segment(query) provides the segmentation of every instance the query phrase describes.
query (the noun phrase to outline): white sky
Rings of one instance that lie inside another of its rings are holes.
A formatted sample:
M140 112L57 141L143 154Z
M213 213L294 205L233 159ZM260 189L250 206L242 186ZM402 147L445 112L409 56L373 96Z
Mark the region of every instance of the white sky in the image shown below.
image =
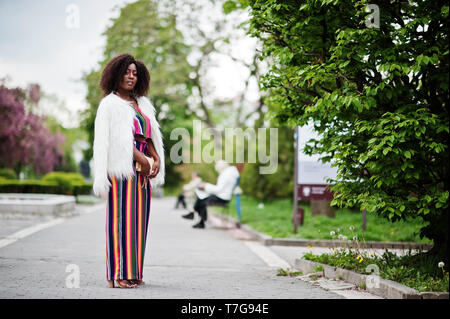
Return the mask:
M101 35L109 19L119 12L112 10L115 5L121 5L131 1L119 0L98 0L92 1L84 0L68 1L46 0L0 0L0 77L8 76L10 80L9 84L24 87L28 84L34 82L40 84L44 92L54 94L60 99L65 101L69 109L73 110L73 114L87 107L84 98L86 90L84 85L80 80L83 73L93 68L101 58L104 39ZM68 14L65 10L69 4L76 4L79 9L79 28L70 28L66 26ZM76 125L76 119L68 123L66 118L64 125L69 126Z
M93 69L101 59L105 38L101 35L108 25L110 18L118 16L119 10L113 8L118 5L122 7L133 0L18 0L0 0L0 78L8 76L10 80L7 84L25 87L30 83L39 83L44 92L56 95L60 100L64 100L69 109L73 110L74 115L87 106L84 98L86 94L86 87L80 79L83 73ZM238 70L225 61L221 66L213 71L221 81L216 83L217 96L230 97L236 96L243 79ZM75 4L79 10L79 28L67 28L69 13L65 11L71 4ZM76 118L62 120L67 127L78 125Z

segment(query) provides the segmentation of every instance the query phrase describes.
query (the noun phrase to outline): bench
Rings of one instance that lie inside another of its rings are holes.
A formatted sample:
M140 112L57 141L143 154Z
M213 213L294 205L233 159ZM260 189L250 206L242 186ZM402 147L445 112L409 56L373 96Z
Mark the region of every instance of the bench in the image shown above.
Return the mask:
M240 196L242 192L242 191L239 187L239 183L240 177L238 177L232 193L235 197L236 201L236 210L238 218L238 221L236 225L239 229L241 222L241 209ZM225 202L213 202L208 204L208 206L213 206L222 207L222 214L226 212L226 215L230 215L229 210L229 204L231 200L230 201L223 203Z

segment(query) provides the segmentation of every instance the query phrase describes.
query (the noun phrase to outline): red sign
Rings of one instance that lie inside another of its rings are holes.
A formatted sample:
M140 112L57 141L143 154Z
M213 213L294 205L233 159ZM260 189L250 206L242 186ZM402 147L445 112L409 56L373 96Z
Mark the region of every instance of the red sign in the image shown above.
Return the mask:
M333 200L333 192L330 191L329 188L332 185L328 185L324 184L324 185L323 185L302 184L298 185L298 199L301 200Z

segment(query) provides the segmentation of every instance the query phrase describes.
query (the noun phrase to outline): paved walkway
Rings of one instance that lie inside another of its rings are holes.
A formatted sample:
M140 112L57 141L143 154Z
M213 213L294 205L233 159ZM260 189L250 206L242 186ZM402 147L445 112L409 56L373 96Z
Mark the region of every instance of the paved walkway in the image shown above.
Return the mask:
M63 218L56 221L52 218L14 215L0 217L0 271L2 275L2 283L0 287L0 298L117 298L202 299L244 299L248 298L287 299L328 299L351 298L335 292L326 290L312 283L293 277L277 277L278 268L291 266L295 252L284 249L270 248L248 239L243 231L223 229L214 218L210 218L206 229L200 230L191 228L193 222L181 218L182 210L173 210L174 198L153 198L144 269L144 279L147 285L134 289L108 289L105 277L105 204L93 206L77 206L78 215ZM352 298L364 298L369 296L360 294ZM79 283L75 278L79 271ZM80 288L67 288L72 286Z

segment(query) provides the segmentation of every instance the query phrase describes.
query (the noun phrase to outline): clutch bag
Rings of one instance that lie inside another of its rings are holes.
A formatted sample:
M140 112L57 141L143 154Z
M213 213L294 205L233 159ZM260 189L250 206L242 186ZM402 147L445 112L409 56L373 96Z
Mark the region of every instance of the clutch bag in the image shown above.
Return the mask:
M149 163L150 165L150 170L151 172L154 162L154 161L152 157L145 156L145 157ZM136 171L140 172L142 168L140 163L136 161Z
M151 157L145 156L150 165L150 173L151 171L154 163L154 159ZM147 186L148 180L149 180L148 176L145 176L142 184L142 188L146 188ZM136 171L139 172L140 172L142 168L140 163L136 161Z

